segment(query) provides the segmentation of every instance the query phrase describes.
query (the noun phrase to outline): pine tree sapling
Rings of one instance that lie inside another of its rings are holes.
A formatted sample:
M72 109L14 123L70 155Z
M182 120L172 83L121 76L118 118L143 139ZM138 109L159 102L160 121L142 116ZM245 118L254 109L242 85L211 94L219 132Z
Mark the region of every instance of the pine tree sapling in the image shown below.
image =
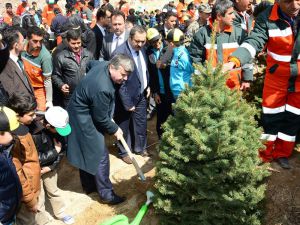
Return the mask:
M257 167L260 161L258 155L258 149L263 148L263 144L259 141L261 132L254 118L257 110L243 100L239 91L230 89L225 86L226 76L222 71L222 66L212 67L209 62L204 65L195 65L195 69L201 74L193 76L193 85L182 92L173 108L176 116L169 117L164 126L164 131L159 148L159 157L155 179L156 197L154 205L162 225L259 225L262 213L260 204L263 199L266 186L263 184L263 180L268 174L265 166Z

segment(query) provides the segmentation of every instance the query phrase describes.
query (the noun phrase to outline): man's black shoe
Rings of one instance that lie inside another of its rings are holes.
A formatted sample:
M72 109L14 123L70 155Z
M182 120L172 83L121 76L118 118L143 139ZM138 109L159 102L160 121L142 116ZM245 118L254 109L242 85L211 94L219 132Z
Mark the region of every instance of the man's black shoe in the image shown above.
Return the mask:
M83 188L83 191L86 192L84 193L88 195L94 192L97 192L96 186L95 188L91 188L87 189Z
M150 157L150 155L147 151L147 150L142 151L144 152L137 153L137 155L141 155L143 157Z
M282 158L277 158L277 160L276 160L279 165L284 169L291 169L291 167L289 163L288 158L284 157L280 157Z
M125 197L121 197L115 194L114 193L111 199L101 199L100 202L104 204L114 205L119 204L125 201L126 199Z

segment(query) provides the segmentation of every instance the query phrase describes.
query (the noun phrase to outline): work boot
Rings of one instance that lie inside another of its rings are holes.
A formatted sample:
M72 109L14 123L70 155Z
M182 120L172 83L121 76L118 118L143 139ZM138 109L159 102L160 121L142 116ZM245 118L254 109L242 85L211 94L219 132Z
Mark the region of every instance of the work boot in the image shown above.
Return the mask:
M284 169L291 169L291 167L289 163L288 158L284 157L279 157L281 158L277 158L276 160L279 165Z

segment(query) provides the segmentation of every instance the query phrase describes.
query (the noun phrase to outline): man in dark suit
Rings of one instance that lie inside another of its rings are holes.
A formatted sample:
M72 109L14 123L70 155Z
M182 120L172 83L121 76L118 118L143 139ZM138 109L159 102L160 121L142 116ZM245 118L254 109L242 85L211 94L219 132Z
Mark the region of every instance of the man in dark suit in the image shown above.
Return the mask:
M146 150L147 134L147 98L150 94L150 90L148 86L149 80L149 76L147 68L147 59L144 47L146 40L146 31L144 27L137 25L130 30L129 39L115 50L113 54L124 54L134 59L135 64L135 68L126 82L122 83L118 90L118 93L116 98L115 115L115 120L122 130L123 130L125 139L129 147L131 147L134 153L144 156L149 156ZM130 164L131 161L122 145L118 145L120 151L119 153L124 162Z
M0 75L0 81L7 92L9 96L14 93L19 92L25 93L27 95L31 95L34 99L34 94L33 89L30 83L24 70L24 66L22 61L19 57L24 48L24 38L23 36L16 27L11 27L4 31L3 38L4 42L7 44L9 51L9 58L3 70Z
M96 50L94 59L99 60L100 52L100 51L102 47L103 40L107 33L108 33L107 29L109 28L110 24L111 16L112 12L108 9L104 8L99 8L97 12L96 17L97 22L93 29L92 29L95 34L96 38Z
M108 62L101 62L93 61L94 66L89 71L85 78L80 82L71 98L68 108L69 116L69 121L72 128L72 132L68 137L68 151L67 158L72 165L80 169L80 177L83 189L87 193L97 191L100 197L102 202L110 204L117 204L123 202L125 199L115 194L113 190L112 184L109 178L109 157L107 148L105 145L104 134L113 134L118 140L122 137L123 133L117 124L112 121L112 117L115 99L115 84L121 84L134 69L134 63L128 56L122 55L117 55Z
M106 60L105 61L111 60L110 59L115 49L125 42L128 38L128 34L125 29L125 16L123 12L119 11L114 11L111 17L112 33L109 34L105 36L102 47L100 53L100 61Z

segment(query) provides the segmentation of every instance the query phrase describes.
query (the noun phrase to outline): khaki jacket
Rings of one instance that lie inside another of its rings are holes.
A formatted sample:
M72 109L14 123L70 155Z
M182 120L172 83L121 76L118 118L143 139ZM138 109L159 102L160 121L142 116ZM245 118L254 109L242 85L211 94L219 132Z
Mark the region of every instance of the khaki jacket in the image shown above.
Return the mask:
M38 153L30 133L23 136L17 136L16 141L14 148L12 150L13 162L14 164L21 183L23 192L22 201L28 208L34 207L37 203L38 198L40 190L40 178L41 176L40 171L41 171L39 163Z

